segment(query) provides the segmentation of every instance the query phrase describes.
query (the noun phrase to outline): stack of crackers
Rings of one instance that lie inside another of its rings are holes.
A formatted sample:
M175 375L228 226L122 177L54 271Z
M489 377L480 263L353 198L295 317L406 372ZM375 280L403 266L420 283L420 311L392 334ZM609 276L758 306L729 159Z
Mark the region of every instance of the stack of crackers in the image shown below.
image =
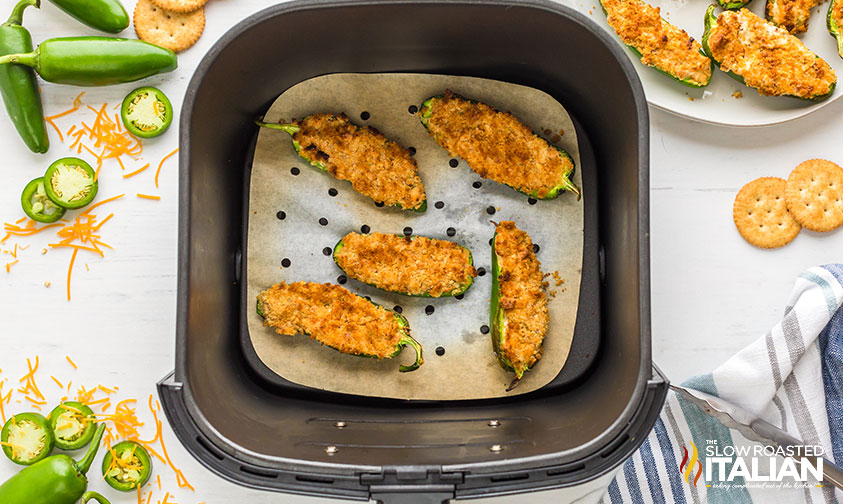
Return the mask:
M205 19L204 6L207 0L138 0L134 13L134 27L139 39L171 50L175 52L180 52L194 45L202 35L205 25Z
M743 238L751 244L763 248L777 248L785 245L794 239L803 227L811 231L822 232L831 231L843 225L843 168L830 161L819 159L812 159L799 164L791 173L787 180L776 177L763 177L746 184L737 194L733 208L734 222Z

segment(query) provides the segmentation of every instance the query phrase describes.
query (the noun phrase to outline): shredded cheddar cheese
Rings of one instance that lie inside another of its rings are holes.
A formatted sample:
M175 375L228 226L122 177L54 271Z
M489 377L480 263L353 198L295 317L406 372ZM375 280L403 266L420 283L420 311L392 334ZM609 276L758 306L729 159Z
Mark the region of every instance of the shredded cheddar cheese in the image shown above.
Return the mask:
M154 177L155 187L158 189L159 185L158 178L159 180L159 175L164 163L167 159L176 154L180 150L177 148L163 158L162 159L159 164Z
M164 478L173 477L179 489L195 491L181 470L176 466L170 456L163 435L163 424L159 416L161 405L150 393L147 402L152 422L144 422L139 418L135 399L127 398L120 400L111 414L105 412L110 405L110 399L119 392L119 387L97 384L89 387L82 385L78 387L75 400L94 409L96 417L92 420L87 418L82 420L104 423L106 432L102 441L103 448L112 452L112 465L106 473L117 467L125 469L137 469L138 460L132 452L127 452L128 457L115 457L113 446L122 440L130 440L139 444L162 463L156 471L156 480L137 490L140 503L175 504L178 494L167 488ZM0 416L4 424L7 420L5 408L14 398L16 403L26 404L28 408L37 409L55 399L44 398L36 382L36 376L41 367L40 356L27 360L27 373L20 378L21 387L6 391L6 379L0 379ZM153 428L153 436L147 440L140 438L140 430L147 424ZM78 408L63 404L62 408L75 415L83 415ZM15 450L23 449L12 442L3 444ZM51 379L58 384L63 382L58 377L50 375ZM67 379L67 385L61 391L71 389L72 381ZM76 370L77 367L70 357L66 355L66 359ZM62 403L68 399L67 394L58 401ZM63 423L59 420L58 427L63 428ZM160 491L165 491L162 499ZM21 395L12 396L16 392Z

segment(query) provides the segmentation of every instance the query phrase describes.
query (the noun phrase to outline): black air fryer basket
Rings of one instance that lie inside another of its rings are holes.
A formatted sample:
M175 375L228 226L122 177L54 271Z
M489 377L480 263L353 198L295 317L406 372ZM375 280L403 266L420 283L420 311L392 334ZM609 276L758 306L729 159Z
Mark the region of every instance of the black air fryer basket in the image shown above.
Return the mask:
M582 483L606 473L631 455L650 431L662 407L668 384L651 362L648 215L648 109L637 75L621 46L599 27L572 9L542 0L443 0L327 1L292 1L268 8L231 29L201 62L187 90L181 120L178 310L175 372L158 384L163 405L176 434L193 455L218 475L246 486L295 493L358 499L433 501L555 488ZM538 391L510 398L469 401L428 402L388 400L324 392L288 383L267 369L255 356L243 318L244 307L254 307L254 300L244 299L248 188L257 128L253 123L285 89L312 77L339 72L412 72L475 76L521 84L545 91L562 103L574 119L580 146L585 209L585 234L580 302L570 359L555 380Z

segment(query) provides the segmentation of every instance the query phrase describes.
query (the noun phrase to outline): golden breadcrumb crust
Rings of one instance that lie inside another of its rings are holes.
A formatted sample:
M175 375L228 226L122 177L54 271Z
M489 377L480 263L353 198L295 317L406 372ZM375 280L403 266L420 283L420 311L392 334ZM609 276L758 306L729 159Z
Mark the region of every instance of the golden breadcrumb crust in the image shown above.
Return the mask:
M607 14L607 22L616 32L621 40L641 53L641 61L646 65L658 68L680 79L703 85L710 80L712 72L710 59L702 53L702 46L685 31L669 23L660 17L660 9L639 0L603 0L602 4Z
M484 177L513 187L520 191L530 194L534 193L541 198L563 182L564 178L574 169L571 159L539 137L510 113L497 111L486 104L473 102L455 95L449 91L444 96L433 99L427 127L434 139L453 156L458 156L465 160L473 171Z
M425 200L425 193L416 162L411 156L409 151L369 126L359 127L351 122L345 114L336 115L324 113L312 115L295 122L301 129L293 135L293 140L299 143L301 151L310 159L324 163L328 172L336 178L349 181L355 190L377 202L382 202L388 205L397 205L404 209L418 209Z
M835 72L827 62L817 56L800 41L785 30L765 21L746 9L738 11L725 11L720 14L710 32L708 44L715 60L719 61L722 70L731 71L743 78L748 86L756 88L763 95L791 95L804 98L811 98L829 93L836 80Z
M342 246L334 255L336 262L350 277L385 290L414 295L427 294L434 298L461 289L470 282L477 273L472 265L470 251L453 242L422 237L408 237L382 233L362 234L350 233L342 239Z
M767 18L773 23L786 29L789 33L794 34L802 33L807 30L812 8L820 4L820 0L768 0L766 6Z
M306 282L285 283L281 282L258 295L258 302L265 319L264 324L272 327L281 335L306 334L326 345L348 354L373 356L385 359L393 355L404 332L409 332L409 328L402 328L393 313L337 285Z
M843 28L843 1L837 0L833 6L832 14L832 18L837 27L839 33Z
M504 311L505 329L505 337L500 347L504 356L516 370L526 370L541 358L542 343L549 326L549 316L546 297L543 287L543 276L540 268L541 264L536 257L531 239L527 233L517 228L514 222L504 221L497 226L495 240L495 248L501 273L498 278L500 291L499 307Z

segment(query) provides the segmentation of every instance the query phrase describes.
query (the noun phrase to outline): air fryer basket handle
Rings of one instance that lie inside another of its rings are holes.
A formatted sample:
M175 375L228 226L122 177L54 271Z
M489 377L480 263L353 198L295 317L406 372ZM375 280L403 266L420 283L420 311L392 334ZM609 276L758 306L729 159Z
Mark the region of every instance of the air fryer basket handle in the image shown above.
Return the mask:
M448 504L454 497L454 491L452 487L450 491L433 491L421 493L408 492L405 490L396 489L390 492L378 493L373 492L371 498L379 504Z

